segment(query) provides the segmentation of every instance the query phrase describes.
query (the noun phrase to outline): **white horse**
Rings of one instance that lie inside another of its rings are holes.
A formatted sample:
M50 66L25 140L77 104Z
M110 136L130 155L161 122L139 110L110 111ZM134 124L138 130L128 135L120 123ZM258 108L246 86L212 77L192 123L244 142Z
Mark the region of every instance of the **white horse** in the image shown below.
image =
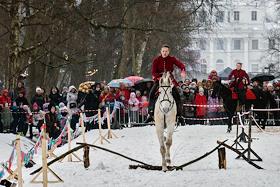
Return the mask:
M154 116L156 130L160 145L160 150L162 157L162 169L163 171L167 171L167 164L169 165L171 164L170 153L170 148L172 144L172 137L176 121L177 107L174 99L172 93L173 84L169 72L163 74L159 81L159 95L155 105ZM165 138L164 136L164 129L167 128L167 133Z

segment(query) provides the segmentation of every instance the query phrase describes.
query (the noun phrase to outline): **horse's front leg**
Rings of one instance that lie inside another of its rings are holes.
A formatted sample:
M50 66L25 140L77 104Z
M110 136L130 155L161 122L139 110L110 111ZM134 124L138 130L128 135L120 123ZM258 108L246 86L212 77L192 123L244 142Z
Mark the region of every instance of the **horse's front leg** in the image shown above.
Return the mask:
M156 130L160 146L160 150L162 157L162 169L163 171L167 171L167 166L165 157L166 151L165 145L164 142L164 128L163 124L157 124L156 126Z
M170 153L170 148L172 144L172 138L174 130L175 124L176 123L170 122L168 126L167 127L167 131L166 144L165 142L166 146L166 154L165 158L166 158L167 165L170 165L171 164Z

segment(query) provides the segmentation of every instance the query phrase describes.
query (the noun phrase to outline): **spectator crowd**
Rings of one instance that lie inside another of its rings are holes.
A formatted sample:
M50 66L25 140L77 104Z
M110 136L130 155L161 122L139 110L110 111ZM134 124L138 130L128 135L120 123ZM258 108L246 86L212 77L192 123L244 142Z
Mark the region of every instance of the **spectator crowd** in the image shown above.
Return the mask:
M20 133L26 136L28 134L32 140L34 129L38 129L38 133L43 123L46 122L47 132L51 138L57 138L66 124L68 119L72 130L75 131L79 124L80 112L84 112L83 113L87 119L96 115L99 108L104 114L105 108L109 107L111 112L116 110L115 120L119 122L123 123L129 115L131 121L137 121L140 115L142 118L147 116L148 102L148 95L153 83L148 81L143 87L130 87L122 82L118 88L112 88L108 86L104 82L92 84L87 92L83 92L74 86L64 87L61 90L56 87L52 87L49 92L38 86L29 101L26 96L26 89L24 84L21 80L14 90L8 90L4 88L1 90L0 103L0 132L7 131L13 133ZM198 122L190 118L215 118L225 116L223 107L219 107L222 105L222 99L217 97L211 97L213 91L212 86L213 82L219 80L217 73L214 69L210 74L207 80L198 81L197 79L189 79L179 82L181 101L185 104L183 108L183 115L185 118L185 124L194 124ZM263 83L262 88L263 90L270 93L273 98L280 99L280 84ZM98 127L95 121L86 121L86 131ZM259 82L253 82L251 87L260 87ZM209 108L194 105L211 105Z

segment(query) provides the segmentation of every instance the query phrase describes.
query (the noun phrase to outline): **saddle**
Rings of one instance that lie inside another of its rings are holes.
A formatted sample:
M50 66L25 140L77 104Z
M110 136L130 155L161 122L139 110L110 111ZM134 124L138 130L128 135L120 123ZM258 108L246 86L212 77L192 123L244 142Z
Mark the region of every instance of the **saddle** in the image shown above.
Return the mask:
M250 89L246 89L245 98L247 100L255 100L257 98L254 92ZM234 88L230 88L230 89L232 93L232 98L233 100L237 100L238 98L238 93L234 91Z

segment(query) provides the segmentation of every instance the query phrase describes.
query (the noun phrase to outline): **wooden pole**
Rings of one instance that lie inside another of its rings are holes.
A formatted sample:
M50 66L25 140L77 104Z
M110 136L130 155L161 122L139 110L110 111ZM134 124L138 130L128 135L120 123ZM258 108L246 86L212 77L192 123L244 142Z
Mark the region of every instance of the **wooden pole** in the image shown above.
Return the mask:
M83 142L86 143L85 132L85 128L83 116L83 113L80 113L80 123L82 128L82 132Z
M100 144L103 144L103 136L101 130L101 111L102 110L98 109L98 120L99 132Z
M71 149L71 134L70 130L71 126L70 128L70 123L68 119L67 121L67 128L68 142L68 151L72 150ZM68 157L68 161L71 162L72 160L72 154L69 154Z
M18 186L21 187L23 186L22 173L22 158L21 154L20 141L20 135L17 135L16 141L16 145L17 159L17 165L18 181Z
M251 142L252 140L251 135L252 121L252 108L254 107L251 107L251 110L249 112L249 123L248 136L248 140L249 138L248 143L248 157L247 155L249 161L250 159L251 161L250 155L251 157L250 152L251 154Z
M110 117L110 112L108 107L106 107L107 120L108 134L108 139L112 138L111 128Z
M239 131L238 133L239 128L238 130L239 126L239 122L240 123L238 116L237 118L237 123L236 136L236 140L238 143L238 139L239 133L238 135ZM236 142L236 148L237 150L238 148L237 145L238 146Z
M43 180L43 187L47 187L48 185L48 179L47 168L48 170L47 161L46 145L46 127L45 127L41 130L43 130L42 143L42 164Z
M106 107L107 119L107 121L108 133L107 132L108 136L107 135L108 139L112 139L114 135L115 138L119 138L112 132L111 128L110 113L109 107Z
M226 169L226 152L225 147L221 147L223 148L219 148L218 151L219 165L219 169Z
M102 110L98 109L98 119L99 133L99 138L94 141L93 144L94 144L99 140L100 140L100 144L103 144L103 140L108 141L106 142L110 143L109 140L106 139L104 134L104 137L102 134L101 119L102 121L101 116L101 111Z

